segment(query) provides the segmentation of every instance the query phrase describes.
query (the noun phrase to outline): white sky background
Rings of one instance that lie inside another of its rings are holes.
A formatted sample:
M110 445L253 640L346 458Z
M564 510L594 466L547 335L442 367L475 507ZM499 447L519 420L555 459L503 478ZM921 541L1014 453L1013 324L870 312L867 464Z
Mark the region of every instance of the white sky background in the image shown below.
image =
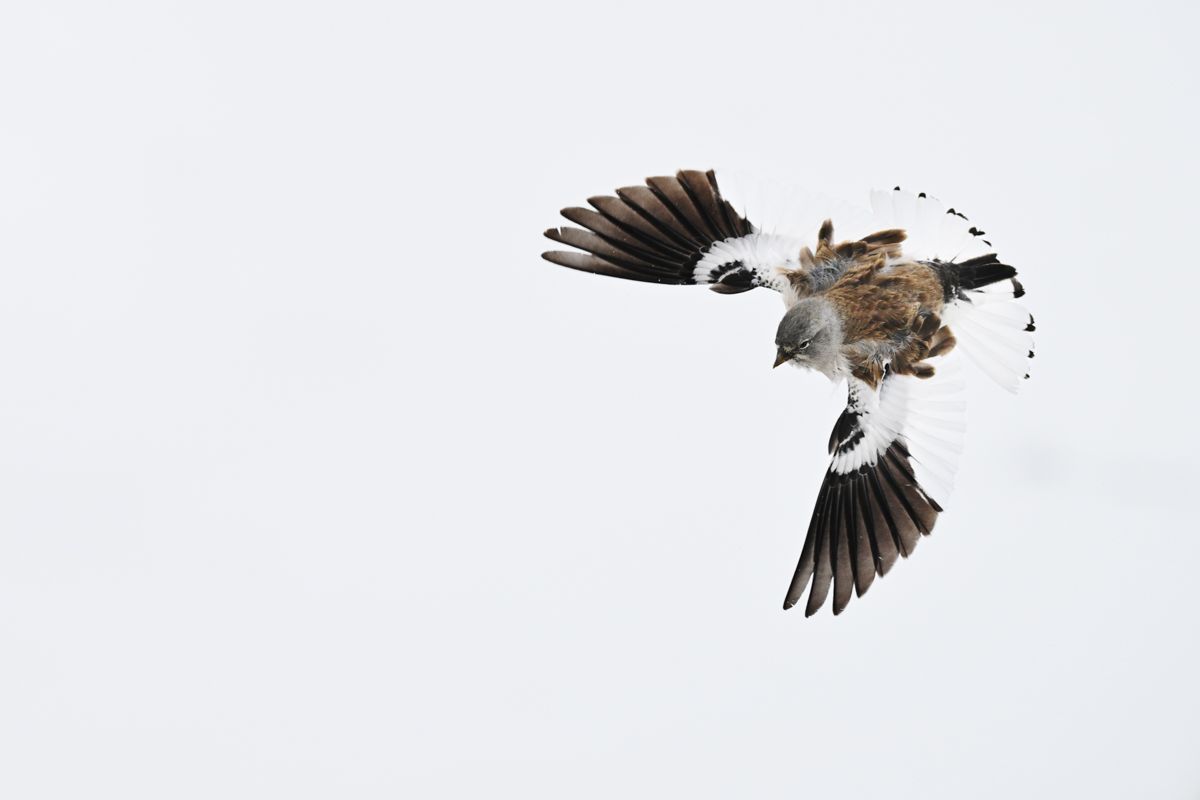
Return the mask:
M1009 9L918 3L640 3L565 4L220 3L10 4L0 14L0 796L16 798L405 797L1200 797L1200 537L1194 515L1196 265L1199 13L1182 3L1035 4ZM819 484L840 394L821 377L770 368L779 298L635 284L561 270L538 259L559 208L651 175L712 166L751 169L859 202L872 186L923 189L966 211L1021 271L1040 330L1033 378L1015 399L973 374L970 432L955 496L932 538L838 618L780 611Z

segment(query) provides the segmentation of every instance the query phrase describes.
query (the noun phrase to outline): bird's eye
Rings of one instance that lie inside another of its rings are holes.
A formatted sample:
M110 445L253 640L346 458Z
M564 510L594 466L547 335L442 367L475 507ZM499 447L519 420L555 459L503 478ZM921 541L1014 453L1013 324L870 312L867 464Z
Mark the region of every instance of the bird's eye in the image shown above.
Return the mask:
M798 349L802 350L807 348L811 342L811 340L804 340L797 345Z

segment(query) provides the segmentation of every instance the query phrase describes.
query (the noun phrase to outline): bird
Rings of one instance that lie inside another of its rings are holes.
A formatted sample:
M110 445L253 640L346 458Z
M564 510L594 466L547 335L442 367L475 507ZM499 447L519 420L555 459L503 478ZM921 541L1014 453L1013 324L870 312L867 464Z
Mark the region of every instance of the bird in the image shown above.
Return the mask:
M712 170L682 170L671 176L652 177L560 212L573 225L550 228L543 235L571 250L554 249L541 254L550 263L587 273L658 284L703 285L716 292L734 295L762 288L779 292L786 308L776 330L774 367L789 365L818 372L846 387L847 401L831 432L827 467L782 607L793 608L808 593L804 615L813 616L833 594L832 611L836 616L933 531L951 485L964 431L960 352L1001 387L1014 392L1028 376L1036 322L1018 299L1026 293L1014 267L1001 261L989 237L963 213L927 194L895 188L871 191L869 210L842 211L849 227L818 209L776 214L779 225L755 224L747 204L731 199Z

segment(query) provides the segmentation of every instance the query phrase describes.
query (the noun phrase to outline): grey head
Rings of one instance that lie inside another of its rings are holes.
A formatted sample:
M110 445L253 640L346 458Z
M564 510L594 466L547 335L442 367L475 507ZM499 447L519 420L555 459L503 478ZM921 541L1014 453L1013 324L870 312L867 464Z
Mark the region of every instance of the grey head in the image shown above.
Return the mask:
M778 327L776 338L777 352L776 367L789 361L799 366L816 370L833 379L841 371L844 363L841 351L843 340L842 328L838 314L830 302L822 297L803 298L786 312Z

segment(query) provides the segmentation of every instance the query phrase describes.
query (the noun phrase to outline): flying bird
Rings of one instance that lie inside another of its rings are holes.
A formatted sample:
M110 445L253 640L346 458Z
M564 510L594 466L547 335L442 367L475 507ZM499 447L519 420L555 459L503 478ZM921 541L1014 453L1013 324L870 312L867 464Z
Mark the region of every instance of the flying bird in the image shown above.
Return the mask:
M833 614L841 614L855 593L860 596L933 529L950 486L964 428L957 352L962 352L993 380L1013 392L1028 375L1028 364L1033 355L1034 318L1015 300L1025 293L1013 267L1001 261L987 235L958 211L925 194L896 189L871 192L869 211L844 210L847 226L811 209L780 212L781 225L761 226L723 192L713 171L686 170L588 199L589 208L569 207L561 214L578 227L549 228L546 237L575 249L544 252L545 260L577 270L650 283L706 286L719 293L736 294L762 287L781 293L786 309L775 336L776 367L787 364L821 372L834 382L847 382L847 402L829 437L829 462L783 608L799 603L807 587L806 617L815 613L833 592Z

